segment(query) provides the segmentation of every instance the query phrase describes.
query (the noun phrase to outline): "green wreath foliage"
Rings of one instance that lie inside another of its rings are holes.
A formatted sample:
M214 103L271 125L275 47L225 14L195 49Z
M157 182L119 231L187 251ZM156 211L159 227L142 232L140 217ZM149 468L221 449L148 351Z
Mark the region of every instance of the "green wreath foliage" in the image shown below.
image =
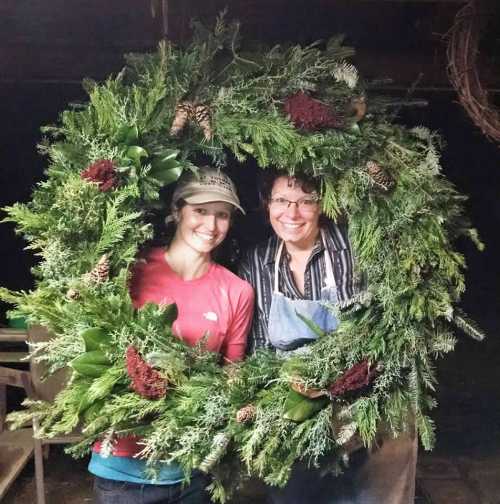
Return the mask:
M163 42L155 54L127 56L127 67L104 83L84 82L90 101L63 112L58 125L43 128L47 136L39 148L49 159L45 180L38 185L29 204L16 204L6 209L8 222L12 220L40 260L33 271L38 283L32 292L0 291L0 298L15 305L14 313L51 329L55 338L34 347L34 357L48 364L50 372L69 367L73 369L69 382L52 404L27 400L27 410L9 416L14 426L33 414L39 417L42 436L55 436L82 427L83 441L69 449L76 457L88 453L94 441L133 433L143 437L143 456L153 472L158 461L177 461L188 474L201 466L214 473L213 498L222 502L241 476L256 475L272 485L284 485L296 460L314 464L327 455L338 470L353 438L368 446L382 428L392 436L416 426L424 447L432 448L435 430L428 413L435 405L434 360L455 348L451 321L477 337L482 333L454 307L464 290L464 257L453 249L453 240L465 234L482 246L462 211L463 198L439 171L439 137L423 127L409 129L389 122L381 115L367 115L359 124L344 114L344 128L310 132L296 128L283 111L283 100L302 90L320 96L338 110L347 110L352 98L363 93L355 69L344 61L354 52L338 36L321 45L260 48L251 52L239 51L238 24L227 24L221 16L212 31L197 24L192 42L185 49ZM307 353L284 360L270 351L260 351L231 368L219 366L216 356L185 345L170 332L176 308L149 305L136 312L128 294L129 271L140 248L153 234L150 216L159 207L159 189L175 181L183 170L197 170L190 160L201 154L210 157L215 165L224 167L229 152L242 162L252 157L262 169L272 165L289 173L301 172L321 180L324 212L331 217L346 216L359 270L367 275L369 287L350 307L333 307L342 321L336 332L322 336ZM331 398L309 399L289 391L292 380L306 388L325 389L355 364L367 359L378 371L372 384L358 392ZM131 344L168 380L169 389L164 399L148 399L131 390L124 355ZM177 103L188 100L206 105L211 112L212 139L206 140L201 127L189 123L179 137L169 134ZM84 169L101 160L111 160L119 175L119 184L106 192L80 175ZM377 162L396 183L392 192L379 191L366 170L367 161ZM88 275L104 253L110 260L109 280L89 283ZM251 422L237 422L236 413L248 404L256 408Z

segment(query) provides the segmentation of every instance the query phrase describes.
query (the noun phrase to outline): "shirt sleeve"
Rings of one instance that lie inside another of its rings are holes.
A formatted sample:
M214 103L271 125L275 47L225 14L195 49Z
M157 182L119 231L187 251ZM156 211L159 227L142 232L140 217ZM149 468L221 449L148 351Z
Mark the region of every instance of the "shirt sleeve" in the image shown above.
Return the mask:
M269 280L265 275L261 261L260 255L256 249L251 249L245 254L240 262L238 269L238 275L252 285L255 291L255 307L250 330L248 335L246 353L253 354L258 348L272 348L268 341L267 321L268 319L266 309L264 305L264 291Z
M223 349L223 355L226 360L232 362L242 360L245 354L248 333L252 321L254 308L254 292L252 286L245 282L236 307L234 316L228 331L227 341Z

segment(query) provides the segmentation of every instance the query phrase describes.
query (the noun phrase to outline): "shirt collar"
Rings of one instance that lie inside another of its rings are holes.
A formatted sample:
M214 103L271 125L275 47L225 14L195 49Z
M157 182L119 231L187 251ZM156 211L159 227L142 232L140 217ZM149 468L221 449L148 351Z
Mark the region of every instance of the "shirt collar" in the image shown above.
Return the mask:
M335 252L348 249L349 247L346 236L346 230L341 228L333 222L329 222L326 226L322 228L325 232L325 239L329 249ZM279 241L278 237L273 233L269 239L264 258L264 263L266 266L274 263ZM311 254L311 258L324 250L324 244L320 237L316 243Z

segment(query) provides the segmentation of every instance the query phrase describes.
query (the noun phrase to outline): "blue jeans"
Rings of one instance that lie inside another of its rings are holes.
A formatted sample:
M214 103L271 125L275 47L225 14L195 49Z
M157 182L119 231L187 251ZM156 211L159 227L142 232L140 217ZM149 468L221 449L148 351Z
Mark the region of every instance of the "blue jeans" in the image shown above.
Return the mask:
M211 502L209 495L205 488L210 482L209 476L199 473L192 476L191 480L189 485L181 483L169 485L138 484L95 477L94 482L94 495L96 504L210 504Z

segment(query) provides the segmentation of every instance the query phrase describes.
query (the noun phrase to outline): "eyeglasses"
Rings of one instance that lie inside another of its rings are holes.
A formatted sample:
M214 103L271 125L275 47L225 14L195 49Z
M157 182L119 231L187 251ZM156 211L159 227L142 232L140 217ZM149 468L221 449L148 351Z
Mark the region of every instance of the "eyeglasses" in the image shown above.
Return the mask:
M311 212L316 210L319 203L319 197L307 196L309 197L303 197L296 201L292 201L282 197L270 198L270 206L275 210L286 210L290 205L295 204L300 211L307 212Z

